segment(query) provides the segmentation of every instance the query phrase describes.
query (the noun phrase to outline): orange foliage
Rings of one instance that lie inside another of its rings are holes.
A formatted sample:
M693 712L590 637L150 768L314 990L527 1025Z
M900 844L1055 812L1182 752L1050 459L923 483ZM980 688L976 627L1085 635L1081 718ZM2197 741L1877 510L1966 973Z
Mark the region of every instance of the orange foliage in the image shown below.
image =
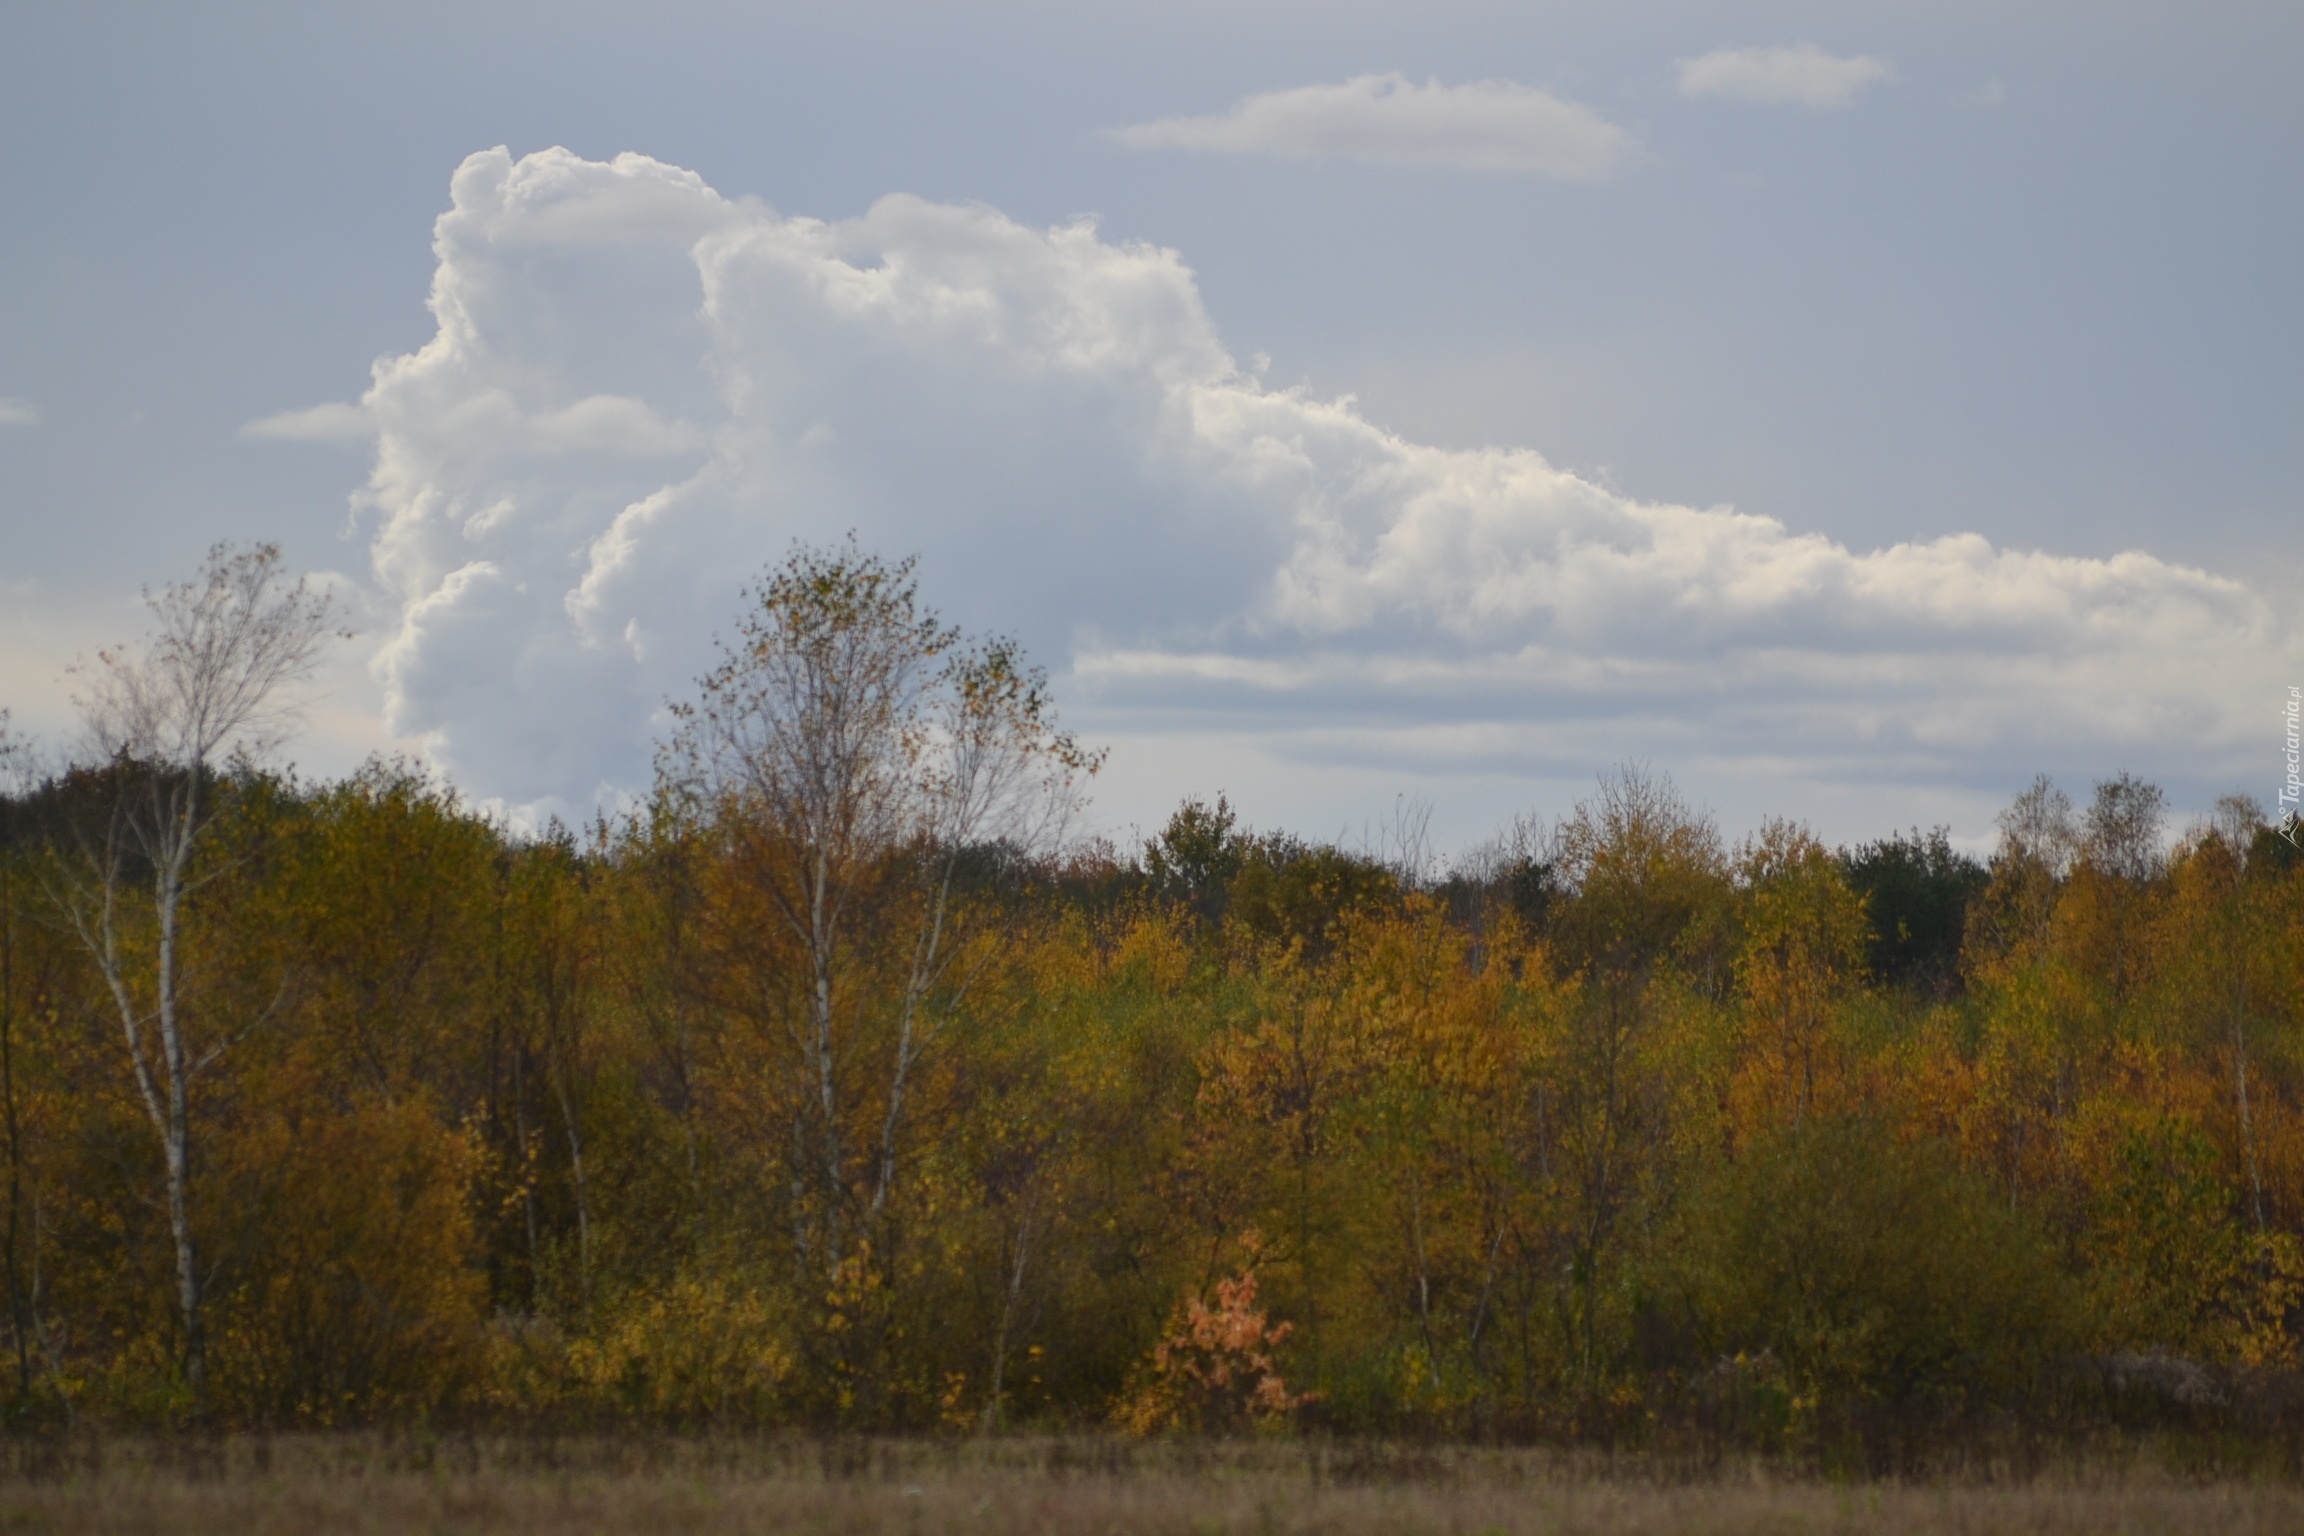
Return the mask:
M1237 1276L1216 1281L1214 1306L1197 1294L1187 1296L1171 1315L1165 1334L1152 1350L1142 1383L1114 1414L1117 1424L1134 1434L1150 1434L1179 1429L1210 1431L1279 1420L1318 1395L1290 1393L1271 1355L1293 1330L1288 1322L1271 1322L1257 1304L1256 1243L1251 1233L1241 1240L1250 1262Z

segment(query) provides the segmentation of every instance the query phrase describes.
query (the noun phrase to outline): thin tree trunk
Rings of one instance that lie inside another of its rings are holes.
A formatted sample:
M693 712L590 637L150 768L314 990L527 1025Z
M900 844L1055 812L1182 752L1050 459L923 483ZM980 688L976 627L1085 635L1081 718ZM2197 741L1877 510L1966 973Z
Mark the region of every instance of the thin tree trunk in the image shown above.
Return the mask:
M789 1170L794 1268L796 1278L805 1281L814 1258L810 1250L811 1224L807 1199L808 1142L804 1108L796 1107L791 1117L791 1155Z
M41 1263L46 1228L37 1185L32 1200L31 1279L29 1289L29 1309L34 1335L38 1343L48 1378L55 1386L69 1427L77 1420L74 1405L68 1392L64 1390L64 1375L61 1349L41 1318L41 1306L44 1293L44 1278Z
M953 860L948 856L933 903L929 923L916 947L900 1016L896 1057L892 1073L889 1098L880 1138L878 1175L868 1211L875 1222L883 1210L894 1180L897 1138L910 1071L916 1051L915 1042L918 1013L936 969L949 895Z
M551 1053L548 1070L568 1149L578 1240L580 1307L588 1312L591 1295L591 1241L585 1161L579 1108L571 1079L581 1058L582 1043L576 964L572 961L564 990L556 973L556 962L546 953L547 1042Z
M183 1044L177 1001L177 933L185 865L189 858L197 808L196 774L177 810L164 805L161 786L155 784L151 842L158 941L155 1006L149 1016L137 1006L120 952L118 923L124 810L116 809L97 876L93 915L78 901L67 908L81 942L97 962L119 1015L133 1076L163 1153L164 1185L176 1271L176 1308L184 1333L183 1367L196 1407L203 1396L205 1364L200 1312L201 1287L191 1226L189 1188L192 1172L189 1101L189 1065ZM147 1028L157 1029L160 1061L157 1076L147 1049Z
M983 1418L983 1430L992 1433L998 1431L1004 1392L1005 1370L1015 1315L1019 1304L1030 1255L1032 1226L1040 1194L1036 1185L1028 1192L1011 1246L1011 1254L1000 1319L995 1338L989 1392Z
M535 1209L533 1151L525 1114L525 1065L527 1052L525 1042L515 1041L512 1048L514 1125L520 1159L521 1192L528 1257L528 1302L531 1315L538 1311L539 1281L539 1239Z
M564 1132L571 1160L571 1180L577 1219L580 1297L581 1304L588 1308L590 1296L590 1269L591 1247L584 1156L579 1120L565 1079L567 1070L564 1065L555 1074L555 1095L562 1115Z
M809 936L812 974L811 1018L821 1132L820 1160L827 1273L837 1280L843 1259L840 1211L845 1161L838 1115L837 1078L834 1053L832 953L835 937L830 901L828 856L821 848L815 853L810 895L811 912Z
M200 1286L190 1216L191 1150L188 1069L176 999L177 933L181 894L181 853L160 865L156 898L159 919L158 1004L160 1039L167 1082L167 1102L164 1141L168 1209L175 1250L179 1307L185 1332L183 1363L196 1406L203 1395L205 1368ZM188 802L184 820L190 821L191 809Z
M666 918L665 968L673 1018L675 1067L679 1098L679 1111L692 1220L699 1210L701 1189L698 1145L695 1046L688 977L687 906L690 890L686 856L678 854L665 894Z
M2248 1060L2245 1030L2246 1012L2246 990L2244 981L2235 989L2231 1019L2233 1062L2238 1127L2245 1154L2250 1182L2253 1219L2258 1233L2263 1233L2266 1223L2260 1167L2253 1134L2248 1091Z
M1485 1338L1484 1331L1492 1302L1497 1275L1497 1262L1508 1226L1506 1218L1499 1212L1494 1214L1496 1225L1483 1267L1482 1287L1468 1332L1467 1344L1474 1366L1485 1377L1491 1374L1486 1364L1483 1349Z
M2012 1213L2018 1210L2020 1201L2021 1177L2025 1127L2022 1120L2018 1118L2011 1130L2009 1207Z
M1437 1354L1431 1321L1429 1265L1422 1212L1420 1174L1410 1178L1411 1225L1417 1271L1420 1324L1427 1357L1427 1365L1433 1373L1435 1387L1438 1380Z
M9 1170L6 1233L6 1269L12 1337L17 1366L19 1403L28 1401L31 1393L31 1298L27 1295L22 1272L22 1210L24 1183L24 1157L15 1068L15 891L12 876L0 885L0 902L6 905L0 917L0 1096L4 1101Z

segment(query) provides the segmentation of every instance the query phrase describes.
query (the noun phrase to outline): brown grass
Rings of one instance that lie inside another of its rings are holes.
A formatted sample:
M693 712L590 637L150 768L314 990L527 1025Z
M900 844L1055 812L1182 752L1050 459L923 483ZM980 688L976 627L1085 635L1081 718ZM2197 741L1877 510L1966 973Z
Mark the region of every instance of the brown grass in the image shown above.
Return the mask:
M583 1536L587 1533L839 1533L1244 1536L1536 1533L1778 1533L2116 1533L2304 1531L2304 1488L2285 1482L2186 1481L2137 1460L2015 1479L1972 1476L1927 1482L1836 1483L1776 1476L1756 1464L1694 1473L1648 1462L1558 1453L1288 1443L1139 1445L1099 1440L936 1442L740 1439L438 1440L346 1435L257 1439L16 1442L0 1449L0 1531L257 1536L339 1532L354 1536Z

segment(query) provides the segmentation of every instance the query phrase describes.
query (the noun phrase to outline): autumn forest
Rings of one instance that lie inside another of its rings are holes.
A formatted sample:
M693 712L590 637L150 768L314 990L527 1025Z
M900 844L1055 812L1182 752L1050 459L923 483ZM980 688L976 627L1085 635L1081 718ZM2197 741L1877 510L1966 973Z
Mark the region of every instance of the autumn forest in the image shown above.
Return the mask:
M2304 1421L2304 858L2243 796L2189 827L2130 775L2014 794L1984 861L1925 829L1836 848L1789 820L1730 835L1659 765L1620 766L1562 819L1527 819L1443 863L1408 811L1357 848L1245 826L1225 800L1191 800L1135 847L1075 834L1100 758L1059 724L1045 679L1011 643L955 632L920 602L910 568L849 546L799 550L747 592L713 670L678 708L647 797L584 825L514 831L414 764L385 760L328 783L281 769L295 699L336 620L269 550L218 550L199 577L154 598L154 638L88 668L84 744L16 755L0 810L0 1123L6 1305L0 1407L18 1425L305 1427L409 1424L1403 1434L1643 1445L1692 1427L1762 1447L2191 1415L2244 1429Z

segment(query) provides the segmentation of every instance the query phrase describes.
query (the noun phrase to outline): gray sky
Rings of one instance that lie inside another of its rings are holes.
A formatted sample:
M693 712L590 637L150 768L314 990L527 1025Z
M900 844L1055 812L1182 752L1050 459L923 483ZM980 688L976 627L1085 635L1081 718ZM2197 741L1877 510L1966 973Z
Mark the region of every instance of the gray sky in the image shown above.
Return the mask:
M298 565L344 573L363 625L298 756L331 772L397 740L506 808L577 808L644 779L651 712L693 672L740 579L789 544L855 527L889 553L919 550L928 595L960 619L1022 633L1087 733L1115 744L1103 820L1154 823L1184 793L1230 789L1255 821L1333 835L1422 795L1451 844L1526 808L1559 811L1610 761L1647 756L1739 829L1778 811L1845 838L1943 819L1972 839L2031 773L2148 772L2195 808L2227 788L2274 796L2279 700L2304 674L2295 631L2304 486L2304 14L2291 5L1256 5L12 7L0 17L0 702L40 733L66 729L65 662L137 628L136 589L185 574L214 539L277 538ZM460 164L474 199L548 182L564 216L472 204L434 236ZM436 342L435 277L475 294L461 352ZM995 307L991 331L920 318L928 291ZM694 174L683 184L606 167L626 152ZM1046 340L1084 331L1119 339L1089 359ZM375 389L369 369L436 343Z

